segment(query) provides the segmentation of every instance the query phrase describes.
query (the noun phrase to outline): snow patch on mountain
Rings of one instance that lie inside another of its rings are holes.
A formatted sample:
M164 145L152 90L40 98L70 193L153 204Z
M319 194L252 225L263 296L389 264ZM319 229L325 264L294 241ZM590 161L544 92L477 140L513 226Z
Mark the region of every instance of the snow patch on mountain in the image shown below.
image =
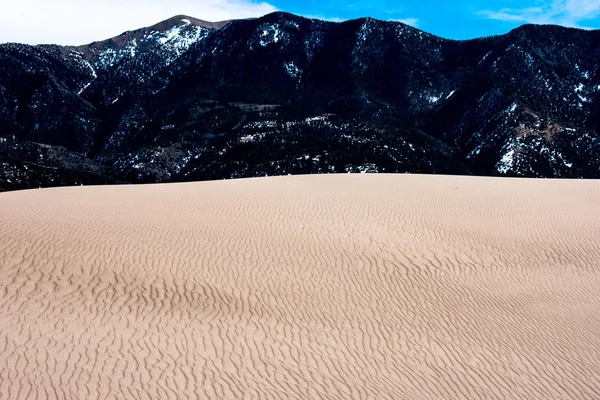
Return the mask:
M83 53L76 51L71 51L68 55L72 58L81 66L86 69L89 69L92 79L84 84L77 92L78 95L81 95L91 84L96 78L97 80L97 75L96 71L92 65L88 61L83 58Z
M89 82L83 85L83 87L79 90L78 90L77 94L80 95L91 85L92 81Z
M591 100L587 97L580 94L578 94L579 99L583 102L586 103L591 102Z
M502 157L495 167L498 172L502 174L505 174L512 169L515 163L515 154L516 142L511 142L503 149L504 153Z
M427 100L431 103L436 103L440 100L442 96L441 95L437 96L433 95L429 95L428 97L427 95Z
M98 59L94 66L100 69L107 69L115 65L120 62L127 52L128 51L117 51L111 48L107 48L99 53Z
M121 49L107 48L99 52L95 67L101 69L108 69L120 63L125 59L134 59L140 54L139 47L143 42L146 48L150 44L154 43L162 48L161 52L164 56L163 62L156 66L167 66L189 49L193 45L201 41L207 37L210 32L209 29L198 26L193 26L189 20L182 19L183 25L176 25L166 31L152 31L143 36L138 43L135 37L130 39Z
M138 49L137 48L137 42L135 38L132 39L132 40L128 42L125 48L126 51L129 52L130 57L134 58L136 54Z
M298 68L293 61L289 61L291 62L285 62L284 64L284 68L289 76L294 79L299 79L302 75L303 72L302 69Z
M80 52L76 51L72 51L68 54L73 58L82 66L90 70L91 74L93 78L97 78L97 74L95 69L94 68L88 61L83 58L83 54Z
M167 46L173 49L176 55L180 55L187 50L194 44L206 38L211 30L198 26L190 27L191 23L187 20L181 20L187 23L181 26L175 26L168 31L157 35L151 35L156 37L157 42L166 47Z
M483 58L479 61L478 65L482 64L489 56L492 52L493 51L490 51L486 54L485 54Z
M363 24L361 26L357 33L357 41L360 43L365 43L372 32L372 29L370 25L370 20L368 17Z
M265 47L273 43L278 43L283 37L282 33L278 24L272 25L267 24L263 28L263 30L260 36L260 40L259 42L260 46Z

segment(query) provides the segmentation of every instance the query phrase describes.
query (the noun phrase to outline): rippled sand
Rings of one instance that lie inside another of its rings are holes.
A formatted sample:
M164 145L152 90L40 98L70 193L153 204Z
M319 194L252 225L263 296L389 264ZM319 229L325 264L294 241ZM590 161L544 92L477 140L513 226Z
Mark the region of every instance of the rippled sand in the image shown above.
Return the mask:
M0 399L10 399L595 399L600 399L600 181L525 180L417 175L322 175L163 185L45 189L0 194Z

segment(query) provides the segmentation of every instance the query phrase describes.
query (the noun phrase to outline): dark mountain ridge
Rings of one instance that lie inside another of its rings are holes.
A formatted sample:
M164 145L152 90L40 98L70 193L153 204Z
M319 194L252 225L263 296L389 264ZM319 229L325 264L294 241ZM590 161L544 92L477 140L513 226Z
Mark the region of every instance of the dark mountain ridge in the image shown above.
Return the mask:
M466 41L442 39L403 24L366 18L338 23L308 19L285 13L273 13L257 19L228 21L213 24L180 15L153 26L123 33L116 38L75 47L0 44L0 190L53 185L123 182L160 182L298 173L355 172L412 172L543 177L600 178L600 32L558 27L525 25L504 35Z

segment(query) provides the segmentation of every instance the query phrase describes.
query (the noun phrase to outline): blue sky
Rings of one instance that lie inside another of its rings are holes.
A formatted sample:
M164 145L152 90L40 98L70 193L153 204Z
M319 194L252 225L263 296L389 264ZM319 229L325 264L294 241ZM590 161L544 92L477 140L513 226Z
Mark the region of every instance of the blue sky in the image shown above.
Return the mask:
M182 14L210 21L216 21L240 18L257 17L277 10L338 21L368 16L384 20L400 20L428 32L447 38L464 39L504 33L524 23L556 24L573 27L600 29L600 0L454 0L407 0L401 1L381 0L168 0L0 0L3 9L0 15L0 42L19 42L31 44L52 43L67 45L83 44L115 36L125 31L151 25L175 15Z
M485 0L475 1L457 0L453 1L439 0L407 0L403 1L381 0L332 1L316 0L293 1L289 0L271 0L270 3L279 9L302 15L315 16L335 20L351 19L366 16L384 20L401 20L428 32L447 38L464 39L504 33L524 23L555 24L566 26L599 29L600 25L600 0Z

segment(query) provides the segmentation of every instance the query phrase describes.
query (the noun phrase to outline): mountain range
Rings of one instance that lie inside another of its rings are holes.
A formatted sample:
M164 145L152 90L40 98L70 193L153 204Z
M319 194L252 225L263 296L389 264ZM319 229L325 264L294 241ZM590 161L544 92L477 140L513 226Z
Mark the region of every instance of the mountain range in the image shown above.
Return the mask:
M0 190L83 184L167 182L305 173L396 172L563 178L600 178L600 32L552 26L524 25L504 35L465 41L445 40L404 24L365 18L338 23L315 20L280 12L259 18L212 23L185 16L177 16L150 27L126 32L114 38L81 46L0 44Z

